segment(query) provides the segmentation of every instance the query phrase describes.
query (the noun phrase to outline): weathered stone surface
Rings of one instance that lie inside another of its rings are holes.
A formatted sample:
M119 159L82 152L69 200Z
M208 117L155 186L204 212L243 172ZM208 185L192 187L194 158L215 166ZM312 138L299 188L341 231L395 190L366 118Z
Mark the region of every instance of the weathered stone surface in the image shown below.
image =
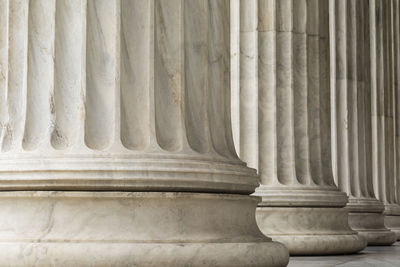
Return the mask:
M332 98L331 98L333 118L332 124L333 156L333 167L335 180L340 189L349 196L349 202L346 207L349 212L349 223L351 228L367 239L369 245L389 245L395 242L395 234L384 226L383 204L376 199L373 187L372 143L371 88L375 88L371 83L371 48L370 11L369 1L347 1L337 0L331 7L332 22L331 71ZM372 24L376 21L372 19Z
M0 0L0 214L0 263L6 262L13 266L72 266L285 266L288 261L288 249L263 235L256 224L255 211L259 199L249 196L259 184L257 174L236 156L232 134L230 108L230 0L178 0Z
M241 106L252 107L252 112L241 109L240 116L250 116L254 113L258 113L258 128L241 121L250 121L241 117L240 144L259 143L252 153L244 152L241 144L240 157L251 166L258 166L261 184L254 194L263 198L257 210L257 220L261 230L273 239L281 241L288 247L291 254L306 255L351 253L363 249L366 245L364 239L349 227L347 220L347 210L343 209L347 202L347 196L335 186L331 165L329 53L329 1L265 0L258 2L258 73L252 73L258 76L258 105L250 105L247 98L241 98ZM242 81L241 94L252 93L252 87ZM334 219L325 221L326 216ZM253 158L258 152L259 158Z
M370 2L372 3L370 16L372 20L371 36L373 40L373 47L371 56L372 68L371 78L372 84L372 145L372 158L374 191L377 197L384 205L385 223L386 227L394 231L399 231L398 227L400 224L400 207L396 201L396 186L399 186L395 176L399 158L396 157L395 136L395 130L394 99L399 76L394 74L395 66L399 66L397 61L399 55L398 50L394 44L395 39L392 30L395 26L394 19L398 20L398 8L396 9L394 5L397 1L388 1L377 0ZM394 219L399 222L393 223ZM386 222L389 219L391 223Z

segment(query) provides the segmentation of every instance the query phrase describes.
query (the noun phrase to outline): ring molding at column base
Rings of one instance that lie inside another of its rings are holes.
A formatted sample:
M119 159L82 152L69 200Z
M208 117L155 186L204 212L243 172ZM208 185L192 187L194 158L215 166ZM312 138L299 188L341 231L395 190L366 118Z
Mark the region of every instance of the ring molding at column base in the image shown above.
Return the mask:
M20 190L33 191L128 191L135 192L139 191L158 192L197 192L239 194L251 194L260 183L255 170L246 167L246 164L236 159L226 159L213 155L188 155L180 154L172 156L167 153L162 154L113 154L107 155L82 155L74 157L69 155L36 159L32 156L17 158L0 157L0 191L16 191Z
M215 266L286 266L289 260L287 249L281 244L272 241L261 233L257 226L254 216L258 198L242 195L187 193L134 192L61 192L43 191L33 192L0 192L0 262L15 266L51 265L56 266Z
M351 229L348 224L348 216L347 212L344 208L326 207L258 207L256 215L258 225L263 233L274 240L282 243L288 248L291 255L324 255L349 254L358 252L365 248L367 244L366 240L356 232Z
M360 198L350 197L349 202L346 206L346 208L349 212L349 224L351 228L365 238L370 246L385 246L392 245L396 240L396 234L385 227L383 210L384 212L384 205L379 201L373 198Z

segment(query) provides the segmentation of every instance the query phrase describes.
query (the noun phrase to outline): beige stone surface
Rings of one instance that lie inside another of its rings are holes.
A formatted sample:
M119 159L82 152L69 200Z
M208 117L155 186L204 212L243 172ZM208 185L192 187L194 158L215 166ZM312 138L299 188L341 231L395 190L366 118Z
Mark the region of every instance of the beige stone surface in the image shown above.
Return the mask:
M245 266L285 266L288 261L288 249L263 235L256 225L255 210L259 199L249 196L259 184L257 173L238 158L233 141L230 110L230 0L154 0L0 0L0 218L0 265L21 266Z
M230 22L229 1L221 0L210 3L203 1L156 1L154 6L143 0L125 1L82 1L47 1L53 5L40 1L1 1L8 6L8 23L1 39L7 49L7 61L1 63L9 69L5 71L6 87L1 87L0 148L0 188L7 190L22 189L71 190L154 190L209 191L251 193L258 184L256 175L239 160L234 149L230 118L230 58L229 51L230 43L229 28ZM186 10L177 16L175 10Z
M398 79L398 74L394 75L394 70L399 66L398 61L398 50L393 50L396 46L392 28L396 25L394 21L398 14L394 8L395 1L377 1L372 2L371 11L372 24L371 34L374 44L371 55L372 65L371 82L372 80L372 115L373 137L372 141L373 149L372 153L373 157L373 181L375 194L385 207L384 214L391 217L390 222L393 216L400 216L400 207L396 200L396 187L398 183L396 180L396 168L399 166L396 154L395 130L396 124L394 113L395 93L398 82L394 81ZM397 231L397 227L393 227L392 223L387 223L387 218L385 218L385 226L392 230Z
M271 242L269 238L262 235L256 224L254 214L258 199L254 197L235 195L189 193L125 192L38 192L4 192L0 194L0 248L1 266L69 266L73 265L84 266L239 266L285 266L288 261L288 254L283 245Z
M331 21L331 79L332 91L331 104L333 116L332 125L332 149L334 177L339 188L349 196L349 202L346 207L349 212L349 224L351 228L367 239L369 245L389 245L395 242L395 234L385 227L383 215L384 205L376 199L373 186L372 144L371 87L371 42L370 13L370 6L368 1L345 1L337 0L331 6L330 13L333 17Z
M363 249L366 245L364 239L349 228L347 221L347 210L343 209L347 202L347 196L338 190L334 182L331 164L329 58L329 1L264 0L258 2L258 74L251 67L246 70L258 76L258 107L246 98L240 99L244 105L252 106L252 113L240 109L240 144L258 142L257 149L253 149L251 156L240 150L241 159L253 166L258 166L261 185L254 194L263 198L257 210L257 219L260 229L267 235L282 242L288 247L291 254L304 255L351 253ZM258 128L243 122L243 116L252 116L255 111L258 115ZM341 224L334 220L327 220L323 226L320 222L322 216L331 213L335 217L341 218ZM251 91L251 86L243 82L240 89ZM255 160L253 156L259 153L259 158Z

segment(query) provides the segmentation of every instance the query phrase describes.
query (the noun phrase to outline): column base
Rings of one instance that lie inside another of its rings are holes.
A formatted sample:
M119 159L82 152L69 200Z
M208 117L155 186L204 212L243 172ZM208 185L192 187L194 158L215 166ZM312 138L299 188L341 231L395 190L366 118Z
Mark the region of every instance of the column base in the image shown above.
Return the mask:
M384 219L385 223L385 226L390 229L390 230L396 234L397 240L400 240L400 215L396 216L397 215L386 215Z
M350 197L349 202L346 207L349 212L349 224L351 228L359 233L363 237L368 241L368 245L378 246L385 245L389 245L393 244L396 240L396 234L385 227L383 210L384 212L384 205L375 198L360 198Z
M2 192L0 196L0 261L15 266L51 265L58 266L213 266L285 266L288 262L288 253L285 247L262 235L256 224L254 216L258 198L240 195L186 193L126 192Z
M262 232L276 241L281 242L288 248L291 255L323 255L346 254L354 253L360 251L366 247L366 240L351 229L348 224L348 213L344 208L326 207L259 207L256 214L257 222Z
M384 215L381 213L369 213L349 212L349 224L352 229L358 232L361 236L365 238L370 246L383 246L392 245L397 239L396 234L385 227L384 220Z

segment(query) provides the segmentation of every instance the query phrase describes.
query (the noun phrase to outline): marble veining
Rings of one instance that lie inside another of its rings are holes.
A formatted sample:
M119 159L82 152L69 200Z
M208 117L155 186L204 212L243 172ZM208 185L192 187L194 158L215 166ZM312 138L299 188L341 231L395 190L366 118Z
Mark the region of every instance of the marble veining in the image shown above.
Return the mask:
M4 46L11 48L6 53L10 68L1 76L8 77L8 85L1 88L3 92L8 91L18 95L4 99L6 106L18 105L17 114L5 110L8 119L2 119L2 129L8 128L2 139L3 154L9 150L33 155L44 147L56 155L60 149L64 153L82 153L88 149L101 155L118 145L133 151L164 150L170 152L190 150L200 154L213 153L233 160L237 159L232 141L229 110L230 81L229 62L230 35L218 30L230 24L229 0L221 0L216 2L171 0L99 1L27 1L19 0L9 2L11 12L7 13L8 26L2 35ZM18 64L18 71L26 71L26 81L17 81L25 76L15 73L13 55ZM18 45L12 45L15 38L24 38L27 42L18 41ZM22 123L22 127L12 126L11 121ZM25 42L27 47L19 47Z
M329 85L326 79L329 71L328 36L328 23L323 21L323 17L318 15L327 12L328 1L311 2L303 1L288 1L261 1L258 8L260 16L259 25L259 116L260 142L259 172L264 185L292 185L296 184L306 186L314 185L329 186L334 186L331 168L330 157L330 136L319 129L325 126L329 127L329 104L326 97L329 93ZM270 151L265 153L260 151Z
M0 47L1 84L0 91L0 122L1 126L0 145L0 188L15 189L22 180L28 182L31 188L71 188L81 172L92 172L95 168L97 159L111 159L125 166L125 173L114 174L111 166L96 178L102 180L100 188L119 188L125 183L140 190L161 189L154 186L154 179L168 180L155 173L144 173L149 166L169 172L178 171L185 181L181 186L187 190L213 190L211 184L217 184L221 191L253 192L258 183L255 173L239 160L234 147L230 111L230 30L230 0L207 1L203 0L151 0L67 0L24 0L10 1L2 0L4 11ZM55 170L60 163L72 170L63 172L65 183L57 182L46 170ZM201 172L195 175L187 173L187 168L180 162L183 158L187 165L195 164ZM26 159L26 163L17 167L12 162L13 157ZM99 182L89 178L86 183L98 188ZM193 183L204 186L189 189L190 179ZM170 155L180 160L169 160ZM207 179L202 173L212 174ZM155 164L156 159L164 162Z
M259 182L256 172L238 158L234 146L231 122L230 29L230 0L0 0L0 265L23 266L287 266L289 256L287 248L265 236L256 225L255 211L260 198L251 196Z

